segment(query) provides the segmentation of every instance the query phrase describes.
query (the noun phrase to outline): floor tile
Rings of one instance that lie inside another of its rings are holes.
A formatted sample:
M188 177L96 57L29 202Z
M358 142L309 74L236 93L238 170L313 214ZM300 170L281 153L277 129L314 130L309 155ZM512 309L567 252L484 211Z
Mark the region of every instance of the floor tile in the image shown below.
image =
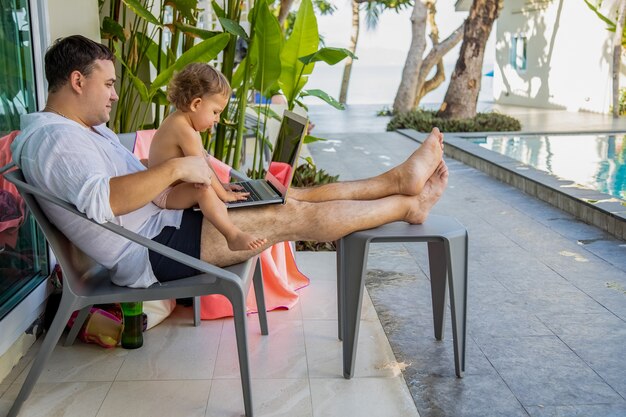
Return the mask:
M496 417L528 417L522 406L500 377L489 375L469 375L463 378L430 376L420 376L414 379L409 377L409 388L415 398L420 417Z
M307 378L306 352L302 322L294 321L276 322L272 323L269 335L263 336L257 333L248 332L250 367L252 378ZM215 370L214 378L239 378L239 363L237 353L234 328L229 320L225 323L220 343Z
M110 390L97 414L97 417L110 417L129 416L140 417L171 416L204 417L207 405L211 384L210 380L173 380L169 381L117 381L113 383Z
M408 390L401 376L392 378L354 378L350 380L341 379L310 379L314 416L319 417L334 417L357 416L380 417L419 417L414 404L408 395L403 394Z
M180 320L179 307L171 318L168 326L159 325L144 333L144 344L141 348L129 351L116 377L116 381L141 380L158 380L211 379L215 365L223 321L219 320L203 321L199 327L194 327L189 315L185 320Z
M253 379L252 387L254 416L262 417L309 417L313 416L309 384L307 379ZM244 407L240 380L228 379L213 380L207 410L206 417L218 416L231 417L240 417L243 413Z
M611 404L568 406L531 406L526 408L531 417L622 417L626 415L626 402L622 402L619 404Z
M309 320L304 320L307 359L310 378L343 378L342 342L337 339L337 321ZM400 370L386 337L379 322L361 321L358 339L357 353L354 371L354 377L388 377L400 375Z
M478 341L478 343L493 365L522 404L526 406L535 405L571 405L608 403L618 401L621 397L591 368L564 343L554 335L543 337L504 337Z
M29 397L22 407L19 417L46 417L51 416L84 417L92 417L96 415L111 386L111 382L64 382L60 383L38 383ZM14 383L0 399L0 414L5 416L22 386L18 383Z
M60 343L55 347L50 358L47 362L38 382L64 382L87 381L113 381L129 351L117 348L106 349L94 344L86 344L78 340L71 346L66 347ZM32 361L15 381L22 383L30 369Z

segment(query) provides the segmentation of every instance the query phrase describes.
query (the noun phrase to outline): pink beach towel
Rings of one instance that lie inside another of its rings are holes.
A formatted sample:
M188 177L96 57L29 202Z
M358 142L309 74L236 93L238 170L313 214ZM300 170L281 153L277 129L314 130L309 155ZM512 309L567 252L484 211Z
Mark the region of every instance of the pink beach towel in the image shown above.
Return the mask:
M265 302L268 311L276 309L289 309L295 306L299 298L297 290L307 286L310 282L308 278L298 270L291 246L288 242L281 242L263 251L260 256L263 275ZM201 297L201 318L206 320L232 316L232 307L226 298L221 295L209 295ZM138 131L134 149L134 153L139 159L148 157L150 145L155 129L145 131ZM210 163L221 182L228 182L230 178L230 167L210 155ZM249 313L257 312L256 302L253 287L247 297L247 309Z
M25 214L26 210L24 201L13 184L5 180L3 176L0 176L0 247L8 246L12 248L16 247L19 229L25 219ZM19 131L14 131L0 139L0 167L7 165L12 161L10 146L15 138L19 133Z

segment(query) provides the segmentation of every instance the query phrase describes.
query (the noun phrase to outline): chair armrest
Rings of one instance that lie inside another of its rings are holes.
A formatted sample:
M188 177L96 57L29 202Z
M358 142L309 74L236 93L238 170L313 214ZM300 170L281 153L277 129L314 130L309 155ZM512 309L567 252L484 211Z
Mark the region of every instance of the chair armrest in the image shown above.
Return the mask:
M8 171L16 166L15 162L10 162L10 163L0 168L0 175Z
M11 180L19 183L19 187L34 195L47 201L95 224L162 255L200 271L204 273L219 277L237 283L242 281L233 273L168 247L111 222L102 223L98 223L89 218L83 213L77 210L75 206L31 185L12 177Z

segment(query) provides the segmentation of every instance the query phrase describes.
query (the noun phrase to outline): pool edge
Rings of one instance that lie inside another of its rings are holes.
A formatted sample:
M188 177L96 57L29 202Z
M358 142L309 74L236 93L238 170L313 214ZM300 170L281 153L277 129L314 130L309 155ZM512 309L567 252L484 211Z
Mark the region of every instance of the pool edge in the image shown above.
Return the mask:
M444 151L446 155L477 169L503 182L513 186L572 215L578 219L599 228L617 238L626 241L626 208L623 201L613 196L594 190L583 188L570 180L564 180L508 157L482 147L460 137L478 137L499 134L528 134L525 132L482 132L470 134L458 133L446 134ZM426 135L411 129L400 129L395 132L421 143Z

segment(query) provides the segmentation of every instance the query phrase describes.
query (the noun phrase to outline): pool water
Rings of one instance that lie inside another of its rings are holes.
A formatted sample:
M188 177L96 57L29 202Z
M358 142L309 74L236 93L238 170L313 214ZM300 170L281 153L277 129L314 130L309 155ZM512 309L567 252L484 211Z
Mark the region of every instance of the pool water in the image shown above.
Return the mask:
M471 138L472 142L488 149L502 154L563 179L573 181L578 184L606 193L621 199L626 199L626 133L617 134L580 134L497 136L489 136L485 138Z

